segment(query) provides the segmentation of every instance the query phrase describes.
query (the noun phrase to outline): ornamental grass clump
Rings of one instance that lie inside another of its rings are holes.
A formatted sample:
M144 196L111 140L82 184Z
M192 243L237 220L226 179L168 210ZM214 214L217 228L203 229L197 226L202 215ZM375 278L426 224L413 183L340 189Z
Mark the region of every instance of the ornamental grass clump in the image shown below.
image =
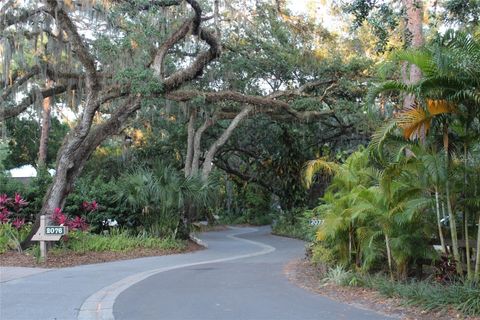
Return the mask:
M472 282L454 282L447 285L439 283L435 283L427 281L415 281L403 282L390 280L383 276L367 277L362 278L364 286L372 288L379 291L383 295L390 297L401 298L408 305L420 306L426 310L445 310L451 307L455 308L463 314L469 316L480 316L480 287L476 284Z
M116 252L123 252L143 248L148 249L171 250L180 250L185 248L186 242L168 238L164 239L145 235L130 235L127 230L123 230L113 231L108 234L97 234L85 233L78 230L73 232L69 233L68 240L62 244L63 249L70 250L74 252L84 252L88 251L99 252L111 251Z

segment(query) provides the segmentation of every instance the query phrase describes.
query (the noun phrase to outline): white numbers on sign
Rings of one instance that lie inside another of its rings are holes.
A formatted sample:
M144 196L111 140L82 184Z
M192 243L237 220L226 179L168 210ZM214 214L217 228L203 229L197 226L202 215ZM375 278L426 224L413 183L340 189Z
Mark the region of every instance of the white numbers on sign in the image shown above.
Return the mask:
M322 224L323 222L323 220L317 219L311 219L310 221L310 225L313 226L318 226Z
M48 227L47 226L45 234L46 233L47 234L62 234L64 233L64 229L61 227Z

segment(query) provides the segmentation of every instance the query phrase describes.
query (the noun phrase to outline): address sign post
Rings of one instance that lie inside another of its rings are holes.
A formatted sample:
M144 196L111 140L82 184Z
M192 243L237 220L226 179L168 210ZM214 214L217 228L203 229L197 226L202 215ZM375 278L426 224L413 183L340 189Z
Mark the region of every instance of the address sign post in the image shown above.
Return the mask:
M46 216L42 215L40 218L40 226L36 233L32 238L32 241L39 241L40 243L41 258L45 260L47 255L46 241L59 241L62 236L68 232L68 228L64 226L46 226Z

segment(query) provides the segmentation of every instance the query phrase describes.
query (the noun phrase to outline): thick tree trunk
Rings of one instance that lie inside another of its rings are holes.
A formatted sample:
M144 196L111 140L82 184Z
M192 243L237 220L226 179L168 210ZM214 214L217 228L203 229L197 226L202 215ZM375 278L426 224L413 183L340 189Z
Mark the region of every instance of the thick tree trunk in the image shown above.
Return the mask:
M31 245L31 238L37 230L39 226L39 216L44 215L50 216L56 208L62 208L67 196L72 190L74 181L81 173L89 157L100 144L108 137L120 131L130 116L140 108L140 100L138 97L135 102L130 99L112 115L110 119L103 123L92 128L87 136L83 137L79 143L79 137L73 134L69 134L65 141L57 161L56 173L53 182L46 195L41 211L38 213L32 230L26 239L22 244L23 249ZM75 150L70 146L76 146ZM62 152L64 149L68 150Z
M51 117L52 97L47 97L43 99L42 110L41 133L40 137L38 159L37 163L39 167L45 166L47 162L48 146L49 133L51 124ZM53 81L47 79L47 89L51 88Z
M423 6L420 0L404 0L404 6L406 10L406 19L407 27L405 41L409 48L417 49L424 45L424 40L422 26L423 28ZM402 67L402 76L404 83L409 84L417 83L422 78L422 74L419 68L415 65L408 65L405 63ZM415 98L414 96L409 94L404 97L403 109L410 108L414 104Z
M216 153L220 147L224 145L227 140L229 139L233 132L238 126L243 119L253 110L253 106L246 106L230 123L228 127L222 134L211 146L206 154L202 169L202 180L206 181L212 169L213 159Z
M404 4L406 9L407 19L407 28L409 35L408 43L411 48L415 49L419 49L424 45L423 26L423 5L421 0L404 0ZM409 77L412 84L420 80L422 76L420 69L414 65L411 65Z

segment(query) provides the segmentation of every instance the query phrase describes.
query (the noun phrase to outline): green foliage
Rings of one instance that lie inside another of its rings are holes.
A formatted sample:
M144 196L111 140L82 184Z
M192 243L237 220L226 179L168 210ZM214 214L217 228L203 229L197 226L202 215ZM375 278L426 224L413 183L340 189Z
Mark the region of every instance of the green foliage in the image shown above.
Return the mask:
M25 119L14 118L6 121L9 136L8 143L8 154L3 161L3 165L8 169L15 168L20 166L29 164L35 166L38 159L38 150L40 135L40 127L37 121ZM56 118L52 116L51 123L51 127L48 141L47 158L46 165L51 167L56 159L56 156L64 137L68 130L68 126L62 123Z
M447 286L426 281L420 281L402 282L392 281L382 276L368 276L362 278L364 285L379 291L379 292L388 297L394 297L403 299L407 304L412 305L419 306L427 310L444 310L453 307L465 315L470 316L480 316L480 288L474 284L457 282Z
M25 189L25 185L20 182L20 181L10 177L3 174L0 174L0 194L8 194L10 195L16 193L14 192L24 193Z
M467 277L471 279L480 277L480 264L476 264L474 273L469 254L463 259L459 252L458 237L459 230L464 238L470 238L478 229L469 225L478 219L478 206L467 199L478 197L476 188L466 188L471 183L476 185L478 164L471 160L476 157L479 133L479 114L480 96L477 88L479 83L480 43L473 34L450 30L438 36L422 50L403 51L395 54L395 58L402 63L407 62L416 64L422 72L423 78L415 84L405 85L394 81L387 82L372 92L385 92L392 90L412 94L416 100L416 106L411 109L402 111L375 135L371 148L373 162L377 165L386 168L385 172L390 176L390 181L384 180L383 188L396 188L409 183L405 179L420 178L417 184L417 197L396 203L405 218L415 218L419 212L428 213L433 216L431 208L435 206L437 225L439 237L443 237L442 233L440 206L446 207L448 214L449 235L452 240L453 253L458 271L463 276L461 259L467 266ZM407 247L402 252L403 258L416 249ZM397 134L403 130L403 136L411 140L407 142ZM397 241L392 241L392 245L399 245ZM403 223L396 214L398 223ZM464 224L460 229L456 224ZM425 251L425 257L431 256ZM411 157L404 156L409 153Z
M332 267L336 265L337 261L331 249L330 249L326 247L320 242L321 243L313 243L311 248L312 252L311 261L316 265L322 265L328 267Z
M13 194L18 193L30 204L21 210L18 214L19 217L24 218L28 221L32 221L34 217L39 211L42 205L45 194L52 180L52 178L46 169L39 169L36 177L32 178L30 182L25 184L14 178L0 174L0 194L15 195Z
M25 240L31 229L31 225L25 225L19 229L15 228L11 223L0 223L0 254L4 253L10 250L14 250L21 251L20 243Z
M94 234L78 231L69 233L67 240L61 242L53 251L58 250L62 251L67 250L75 252L85 252L92 251L96 252L111 251L115 252L120 251L129 251L142 248L166 250L179 250L184 249L186 245L184 242L170 238L160 238L144 234L132 235L126 230L113 230L107 234Z
M335 267L329 268L323 280L324 281L330 283L337 284L335 285L348 286L351 281L353 277L353 272L340 265L338 265Z
M0 142L0 173L3 172L4 172L5 168L3 164L4 161L8 154L8 145Z
M311 241L313 237L309 237L308 234L304 228L300 223L294 224L293 225L288 221L284 219L280 219L274 223L272 227L272 234L299 239L307 241Z
M277 218L274 223L272 227L272 232L277 235L285 236L303 240L306 241L314 241L315 239L316 227L310 224L312 218L315 218L315 214L311 211L298 208L277 215Z
M343 5L343 9L345 12L354 16L352 28L356 29L362 26L366 21L371 29L372 29L374 34L377 38L376 47L377 51L382 52L387 49L388 39L400 22L401 16L396 9L394 5L383 2L379 3L371 1L359 0L355 0Z
M431 200L426 200L424 206L422 191L413 177L417 175L419 169L406 162L391 163L386 167L380 170L373 167L369 160L369 150L362 150L351 155L344 164L340 165L323 199L324 203L314 210L319 217L324 220L317 233L318 244L313 246L319 246L320 252L325 248L331 251L336 259L345 266L357 265L367 271L381 268L386 266L387 253L386 240L399 275L405 273L409 265L417 259L434 258L435 254L428 244L432 229L432 225L424 212L430 209Z
M128 84L132 93L135 93L148 96L154 93L158 94L162 92L162 85L154 75L152 69L134 68L128 68L118 73L116 80L122 83Z
M244 184L242 183L234 186L232 194L235 198L235 207L231 208L231 212L224 211L220 214L222 223L261 225L267 225L272 223L273 218L275 215L271 207L271 195L263 188L255 184Z
M64 212L70 216L85 216L93 232L100 232L103 228L103 221L110 219L115 219L121 226L130 227L135 226L135 214L126 208L119 206L115 200L119 187L114 179L106 180L102 177L91 178L87 176L81 178L75 185L74 191L68 195L64 209ZM82 207L82 203L86 201L90 202L94 200L99 204L98 210L91 212L85 212Z
M31 179L28 185L25 186L24 196L29 203L29 205L21 211L22 215L29 220L33 220L35 216L40 210L43 204L43 201L47 191L53 179L53 178L50 174L45 167L43 168L37 168L37 177Z

